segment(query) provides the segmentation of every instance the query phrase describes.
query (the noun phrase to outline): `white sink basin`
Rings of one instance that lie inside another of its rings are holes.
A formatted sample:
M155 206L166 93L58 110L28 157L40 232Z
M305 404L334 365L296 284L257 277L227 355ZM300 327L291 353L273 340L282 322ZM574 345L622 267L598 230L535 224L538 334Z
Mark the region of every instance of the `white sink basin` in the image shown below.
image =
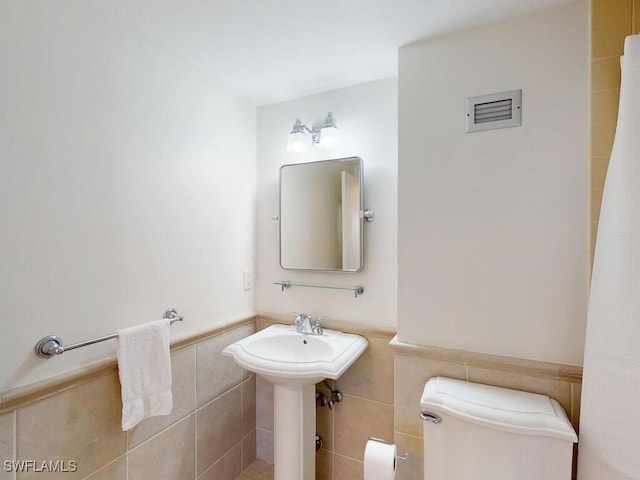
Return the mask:
M322 335L307 335L296 332L296 327L276 324L232 344L223 349L223 354L230 356L241 366L260 375L275 384L314 384L326 378L335 379L342 375L368 347L368 341L362 336L325 329Z

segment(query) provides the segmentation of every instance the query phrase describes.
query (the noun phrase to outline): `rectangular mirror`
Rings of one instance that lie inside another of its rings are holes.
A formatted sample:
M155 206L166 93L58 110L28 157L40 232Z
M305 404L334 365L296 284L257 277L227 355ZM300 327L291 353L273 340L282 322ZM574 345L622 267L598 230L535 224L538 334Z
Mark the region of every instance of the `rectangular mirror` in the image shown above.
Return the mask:
M363 269L363 174L362 161L358 156L349 158L285 165L280 168L280 264L283 269L358 272Z

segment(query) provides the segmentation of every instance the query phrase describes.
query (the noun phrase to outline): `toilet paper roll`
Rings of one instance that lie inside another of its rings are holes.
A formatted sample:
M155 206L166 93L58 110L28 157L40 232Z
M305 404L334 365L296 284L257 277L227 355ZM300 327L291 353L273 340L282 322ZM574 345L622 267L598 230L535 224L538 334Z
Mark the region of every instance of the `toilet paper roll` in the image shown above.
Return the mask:
M364 457L364 480L391 480L395 478L396 468L396 462L397 450L394 444L390 445L382 442L371 439L367 442Z

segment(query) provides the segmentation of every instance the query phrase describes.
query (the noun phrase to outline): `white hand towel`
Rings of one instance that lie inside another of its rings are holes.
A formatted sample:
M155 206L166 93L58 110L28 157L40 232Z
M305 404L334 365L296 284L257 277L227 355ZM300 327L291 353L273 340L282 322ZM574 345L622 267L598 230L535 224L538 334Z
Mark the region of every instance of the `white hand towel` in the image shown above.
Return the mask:
M145 418L160 415L171 414L173 405L171 388L172 380L169 344L169 319L162 319L118 331L118 346L117 353L122 402L123 406L122 417L122 431L128 431Z

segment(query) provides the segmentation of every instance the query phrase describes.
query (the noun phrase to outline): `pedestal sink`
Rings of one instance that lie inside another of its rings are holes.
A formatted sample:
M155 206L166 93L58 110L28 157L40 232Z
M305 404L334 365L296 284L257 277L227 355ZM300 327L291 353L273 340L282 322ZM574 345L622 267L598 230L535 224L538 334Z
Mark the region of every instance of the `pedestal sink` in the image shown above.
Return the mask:
M274 480L315 480L315 384L326 378L335 379L342 375L368 347L368 340L358 335L325 329L322 335L306 335L297 332L295 326L273 325L265 329L228 346L223 350L223 354L230 356L241 366L262 376L274 384Z

